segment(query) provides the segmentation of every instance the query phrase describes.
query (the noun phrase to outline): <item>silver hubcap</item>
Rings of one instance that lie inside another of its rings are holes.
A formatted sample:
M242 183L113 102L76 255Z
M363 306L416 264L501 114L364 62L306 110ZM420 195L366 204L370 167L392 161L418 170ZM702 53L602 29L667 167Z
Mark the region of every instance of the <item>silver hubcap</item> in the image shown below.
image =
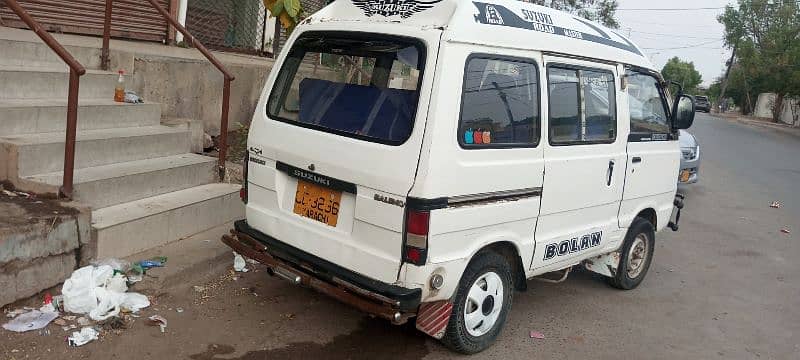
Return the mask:
M645 263L648 251L647 240L647 236L644 234L638 234L633 243L629 251L627 258L627 276L632 279L638 277L644 268Z
M476 337L484 335L491 330L497 321L503 305L503 284L500 276L493 272L489 272L479 277L473 284L468 293L464 310L464 320L466 329L469 334Z

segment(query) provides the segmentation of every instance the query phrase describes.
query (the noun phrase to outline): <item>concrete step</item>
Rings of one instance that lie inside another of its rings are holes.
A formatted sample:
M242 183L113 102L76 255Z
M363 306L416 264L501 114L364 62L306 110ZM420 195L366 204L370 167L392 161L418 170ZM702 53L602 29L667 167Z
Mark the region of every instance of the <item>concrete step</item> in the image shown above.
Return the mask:
M0 66L0 99L66 99L68 94L69 72L66 67L42 67L20 66ZM86 74L80 77L79 97L84 99L101 98L113 98L115 86L118 79L118 73L93 70L87 70Z
M76 135L75 169L105 165L120 162L139 160L188 153L190 149L189 131L159 125L153 126L80 131ZM65 133L53 133L41 133L11 136L0 136L0 178L14 179L39 174L55 172L63 170Z
M244 217L244 206L238 196L240 185L224 183L217 183L195 187L96 210L92 214L92 231L96 246L97 258L115 257L120 258L175 241Z
M0 57L0 66L25 66L48 67L66 67L66 65L53 50L37 38L33 38L9 36L0 36L0 49L3 49L3 53ZM87 69L101 69L101 48L65 45L64 46L71 55ZM111 53L110 70L124 69L129 72L133 72L133 54L116 50Z
M195 154L181 154L172 156L126 162L86 168L76 170L74 176L74 200L89 205L94 209L101 208L201 185L212 183L217 180L216 169L216 159ZM43 192L54 193L62 183L63 172L58 172L29 176L25 180L51 185L53 189Z
M64 132L66 127L66 119L67 107L66 98L51 99L0 100L0 132L3 136L49 132ZM109 99L83 99L79 101L78 114L78 130L86 130L159 125L161 114L160 104L152 103L137 104L119 103Z
M233 269L233 250L221 242L221 237L229 232L234 226L234 222L228 222L184 239L131 255L125 259L133 263L133 262L156 257L167 257L167 266L149 269L144 281L135 284L131 291L157 293L161 289L180 287L190 287L201 284L224 273L226 269ZM254 267L248 264L248 269Z

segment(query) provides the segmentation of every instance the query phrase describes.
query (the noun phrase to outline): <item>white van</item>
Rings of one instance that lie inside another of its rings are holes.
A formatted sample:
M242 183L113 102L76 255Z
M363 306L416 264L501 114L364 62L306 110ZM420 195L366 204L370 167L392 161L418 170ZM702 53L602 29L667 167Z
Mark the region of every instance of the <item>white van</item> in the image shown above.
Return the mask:
M653 256L655 233L672 224L680 155L677 131L690 126L694 115L693 99L685 94L669 100L664 82L642 51L621 35L598 24L548 8L510 0L338 0L297 25L276 62L251 123L242 196L247 205L246 216L223 241L240 253L268 265L270 273L321 291L369 313L399 324L415 320L417 328L462 353L475 353L488 347L497 337L511 308L513 293L526 289L526 279L548 274L546 279L561 281L576 264L608 277L611 286L632 290L644 279Z

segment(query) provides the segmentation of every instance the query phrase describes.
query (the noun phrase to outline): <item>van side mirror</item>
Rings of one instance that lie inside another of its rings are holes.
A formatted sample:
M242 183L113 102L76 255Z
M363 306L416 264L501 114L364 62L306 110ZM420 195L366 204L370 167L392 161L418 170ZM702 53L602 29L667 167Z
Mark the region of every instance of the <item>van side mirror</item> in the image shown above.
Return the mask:
M672 114L672 125L674 129L688 129L693 123L695 115L695 104L694 99L691 95L681 94L677 98L674 106L674 110Z

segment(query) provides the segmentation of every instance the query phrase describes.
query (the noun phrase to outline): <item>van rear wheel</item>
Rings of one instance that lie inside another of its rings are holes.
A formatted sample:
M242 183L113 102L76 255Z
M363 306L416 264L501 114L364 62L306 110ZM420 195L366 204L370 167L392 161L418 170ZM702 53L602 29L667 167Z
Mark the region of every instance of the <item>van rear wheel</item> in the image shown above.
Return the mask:
M649 220L640 217L636 217L629 229L620 251L620 263L614 277L607 278L610 285L617 288L625 290L633 289L640 285L644 279L648 271L652 261L654 246L654 227Z
M463 275L453 302L453 309L442 342L450 349L465 354L473 354L485 350L493 343L501 331L511 306L513 295L513 280L511 267L505 257L491 251L487 251L476 256L469 264Z

